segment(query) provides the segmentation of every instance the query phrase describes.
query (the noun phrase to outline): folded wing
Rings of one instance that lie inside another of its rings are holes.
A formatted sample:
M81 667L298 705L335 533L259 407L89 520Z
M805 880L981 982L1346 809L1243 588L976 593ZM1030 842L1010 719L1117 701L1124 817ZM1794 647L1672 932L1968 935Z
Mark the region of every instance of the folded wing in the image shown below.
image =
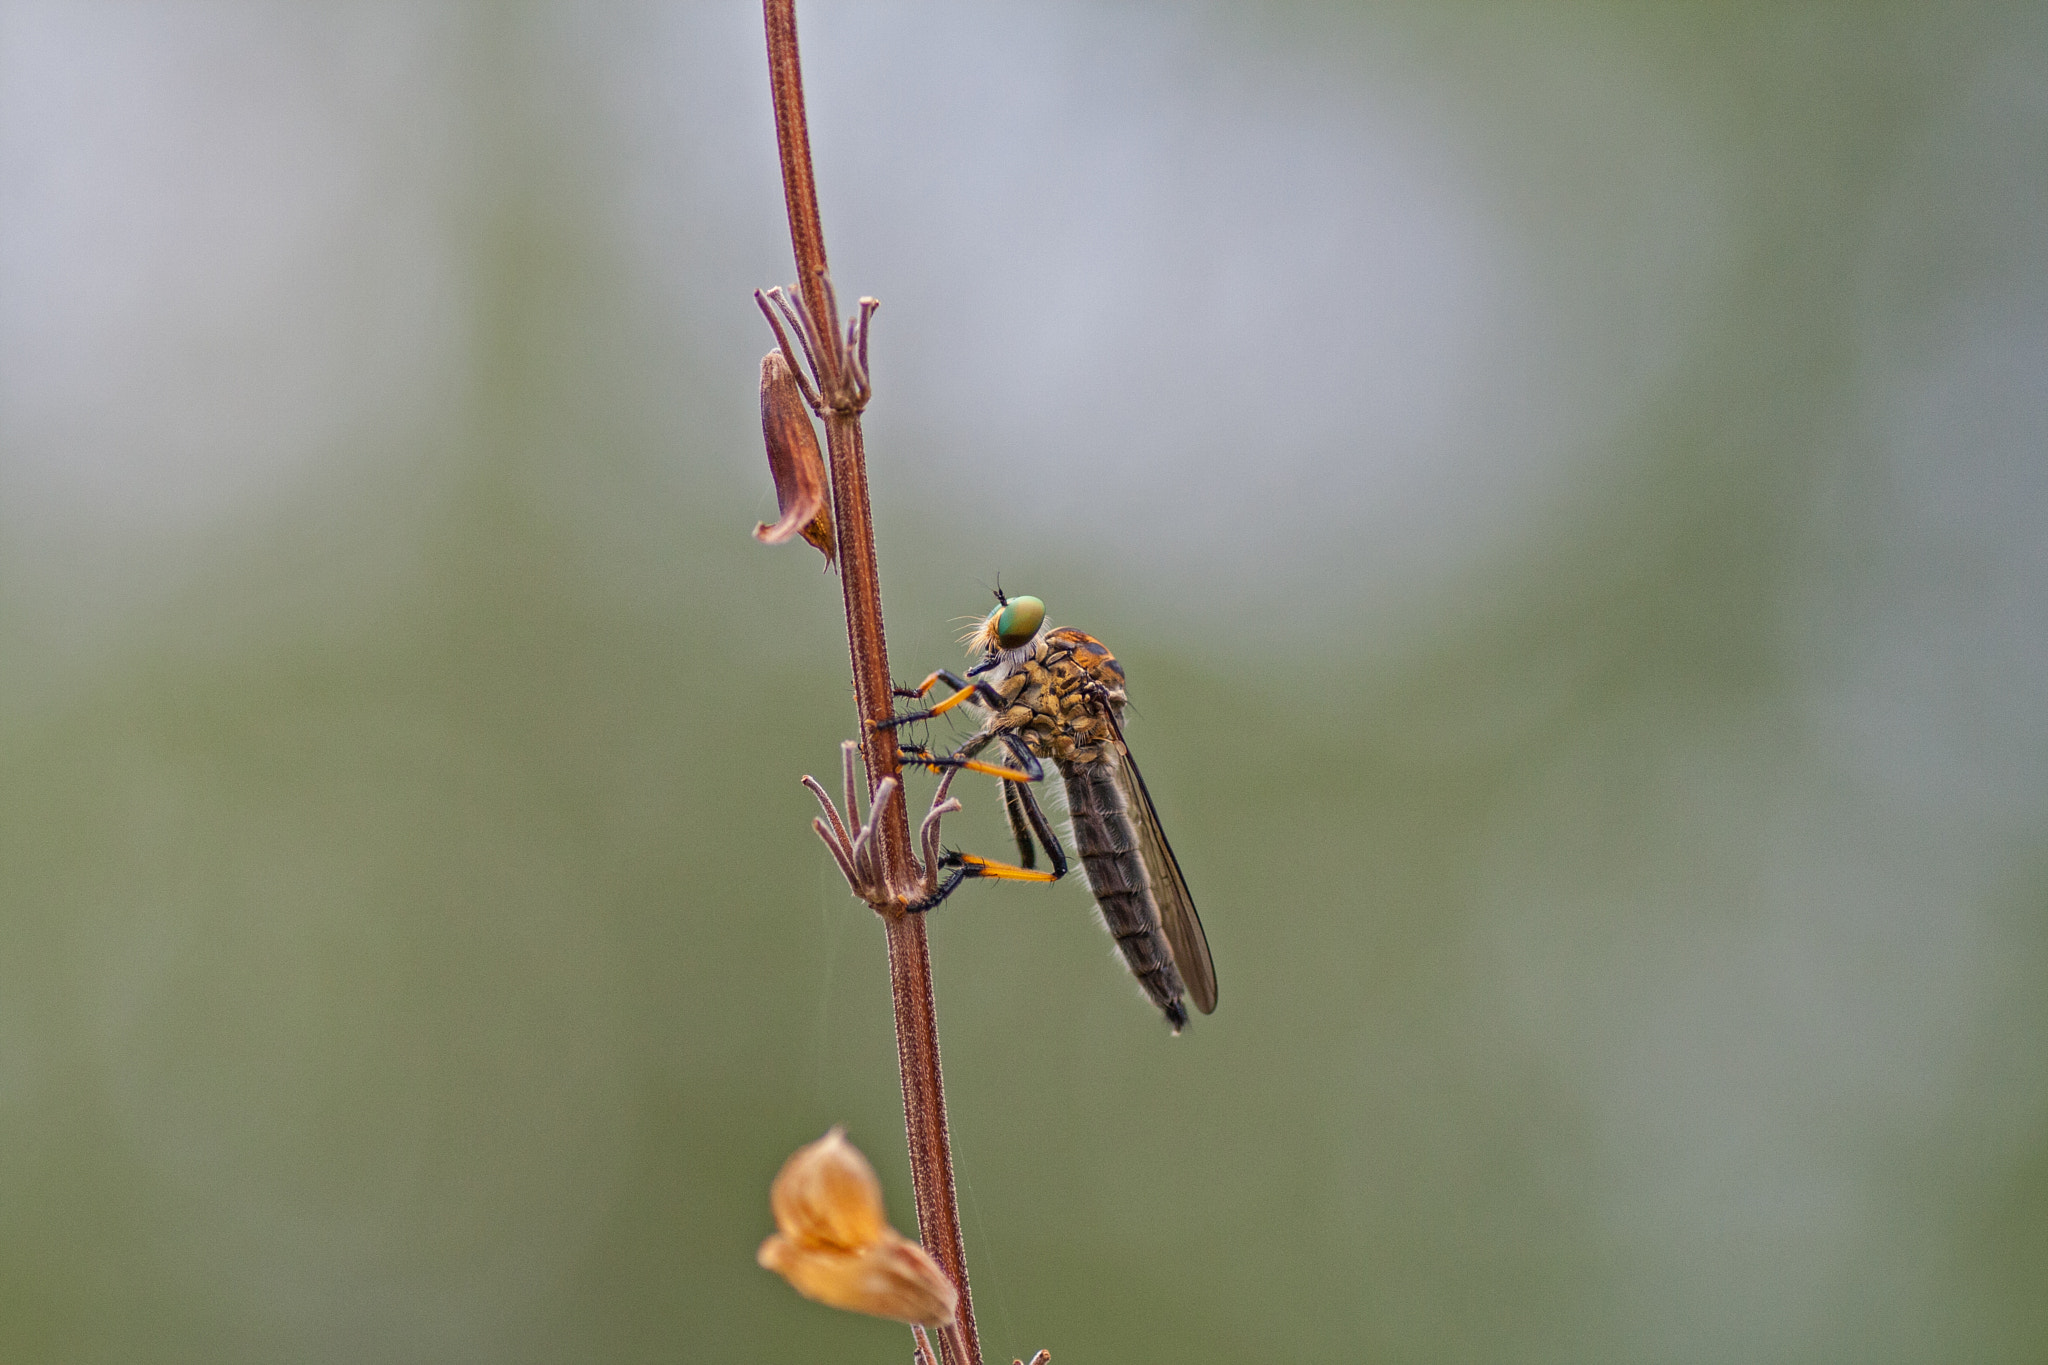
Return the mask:
M1202 1013L1213 1013L1218 999L1214 967L1207 941L1187 884L1161 826L1144 780L1122 737L1120 725L1112 718L1117 731L1118 771L1164 931L1178 971L1192 1001Z

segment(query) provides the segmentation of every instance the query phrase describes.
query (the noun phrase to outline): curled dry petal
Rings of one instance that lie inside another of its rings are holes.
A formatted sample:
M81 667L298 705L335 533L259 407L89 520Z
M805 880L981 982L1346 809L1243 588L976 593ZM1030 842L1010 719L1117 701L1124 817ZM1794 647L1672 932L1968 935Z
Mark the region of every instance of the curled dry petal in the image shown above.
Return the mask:
M779 1234L769 1237L759 1249L758 1263L782 1276L802 1295L828 1306L935 1328L955 1320L958 1292L936 1263L920 1246L887 1229L885 1236L858 1253L801 1245Z
M798 1150L783 1164L770 1189L771 1208L780 1234L801 1245L856 1252L879 1239L888 1229L879 1182L866 1157L845 1138L843 1129L836 1126L820 1139Z
M771 1187L771 1204L778 1230L759 1247L758 1263L784 1277L801 1294L830 1306L935 1328L954 1320L958 1292L942 1270L922 1248L899 1234L886 1224L879 1183L869 1163L836 1127L819 1140L799 1150L784 1165Z
M755 537L766 544L779 544L798 534L818 548L830 563L834 557L832 525L826 505L826 470L815 431L796 379L779 349L763 357L760 380L760 408L768 459L781 517L775 525L760 524L754 531Z

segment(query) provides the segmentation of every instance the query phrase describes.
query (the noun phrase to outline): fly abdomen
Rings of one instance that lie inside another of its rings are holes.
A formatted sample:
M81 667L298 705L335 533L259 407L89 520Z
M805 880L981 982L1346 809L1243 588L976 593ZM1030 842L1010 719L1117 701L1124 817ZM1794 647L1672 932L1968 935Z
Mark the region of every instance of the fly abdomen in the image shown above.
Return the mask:
M1061 765L1069 802L1074 840L1099 912L1133 974L1177 1031L1187 1022L1183 987L1165 938L1123 792L1110 761Z

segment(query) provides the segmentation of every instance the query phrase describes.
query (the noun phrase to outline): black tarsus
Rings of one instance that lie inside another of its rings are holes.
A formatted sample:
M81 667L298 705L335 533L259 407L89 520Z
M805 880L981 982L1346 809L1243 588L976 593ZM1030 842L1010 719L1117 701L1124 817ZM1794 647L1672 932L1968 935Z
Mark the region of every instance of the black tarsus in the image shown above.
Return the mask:
M961 854L948 850L939 861L940 866L954 868L951 874L928 899L908 903L905 907L906 913L924 913L934 908L949 897L965 880L980 876L978 869L960 863Z

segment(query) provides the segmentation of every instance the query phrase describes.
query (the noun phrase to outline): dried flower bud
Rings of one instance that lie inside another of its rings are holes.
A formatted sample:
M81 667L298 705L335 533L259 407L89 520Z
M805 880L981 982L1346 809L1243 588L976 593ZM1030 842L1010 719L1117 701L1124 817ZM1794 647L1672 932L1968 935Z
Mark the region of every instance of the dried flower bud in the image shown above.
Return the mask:
M784 1165L771 1187L771 1205L779 1231L764 1241L757 1255L758 1263L784 1277L800 1294L829 1306L936 1328L954 1320L958 1291L923 1248L896 1233L886 1222L879 1183L869 1163L836 1126L819 1140L799 1150Z
M826 472L818 441L799 386L780 350L768 352L761 363L760 410L769 463L781 517L775 525L760 524L754 531L755 537L766 544L779 544L798 534L818 548L830 564L834 557L833 527L826 506Z

